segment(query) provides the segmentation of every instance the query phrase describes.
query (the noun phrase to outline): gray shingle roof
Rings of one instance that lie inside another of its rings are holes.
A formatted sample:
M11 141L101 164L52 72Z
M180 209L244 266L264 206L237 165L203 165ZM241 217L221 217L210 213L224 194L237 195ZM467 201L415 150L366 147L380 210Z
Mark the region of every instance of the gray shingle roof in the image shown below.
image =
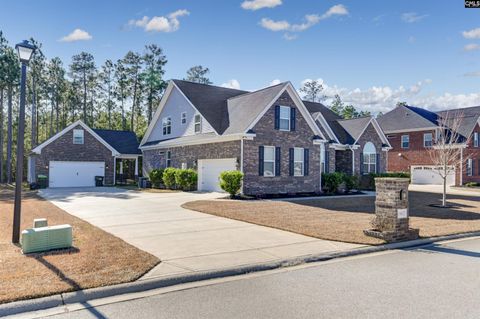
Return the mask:
M265 108L285 87L288 83L283 83L269 87L256 91L233 97L228 100L229 127L225 130L225 134L232 134L245 132L248 127Z
M94 129L92 130L111 146L121 154L141 154L141 150L139 148L139 142L135 133L131 131L105 130L107 129Z
M250 92L203 84L180 80L173 80L174 82L190 101L198 110L202 115L219 134L223 134L230 124L229 119L227 105L227 99Z
M366 127L370 122L372 118L371 116L364 116L366 117L353 118L355 119L338 120L338 122L353 140L347 144L351 144L355 142L361 135L365 129Z
M468 138L477 124L480 117L480 106L473 107L448 110L447 110L436 113L441 117L447 116L452 117L462 117L459 128L458 133L462 135L463 137Z
M350 144L354 142L354 141L340 124L338 121L343 119L342 117L335 113L330 109L324 105L320 103L307 101L302 101L305 105L314 118L316 118L317 113L321 113L337 138L341 144Z
M383 131L386 132L405 130L416 129L436 126L436 122L433 122L436 117L435 113L415 107L397 106L396 108L378 118L377 120Z

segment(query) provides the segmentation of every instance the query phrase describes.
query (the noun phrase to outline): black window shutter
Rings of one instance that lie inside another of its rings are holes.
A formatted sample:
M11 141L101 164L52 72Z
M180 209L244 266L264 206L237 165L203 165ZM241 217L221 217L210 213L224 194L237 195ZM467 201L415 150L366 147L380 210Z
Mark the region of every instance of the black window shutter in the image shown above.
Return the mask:
M290 148L289 151L289 175L292 176L294 175L294 148Z
M360 175L363 175L364 173L364 158L363 153L360 153Z
M380 154L376 154L376 172L377 174L380 173Z
M276 147L275 150L275 176L280 176L281 174L281 152L280 147Z
M474 176L475 174L475 160L472 159L471 164L472 168L471 166L472 174L470 175Z
M304 176L308 176L309 174L309 149L304 149Z
M296 125L296 108L291 108L290 110L291 114L290 119L290 129L291 131L295 131Z
M274 128L277 130L279 130L280 126L280 107L281 106L277 105L275 107L275 115Z
M328 144L326 144L325 147L326 148L325 153L325 173L329 173L329 157Z
M264 174L264 148L263 146L259 146L259 176L263 176Z

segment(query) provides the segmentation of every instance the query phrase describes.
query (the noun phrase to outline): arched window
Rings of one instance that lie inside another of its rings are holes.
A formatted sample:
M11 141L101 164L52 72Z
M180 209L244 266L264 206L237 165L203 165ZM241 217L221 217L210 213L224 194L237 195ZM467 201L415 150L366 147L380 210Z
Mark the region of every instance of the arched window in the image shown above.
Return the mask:
M376 149L373 143L372 142L368 142L364 145L363 152L363 174L376 173L377 171L377 158Z

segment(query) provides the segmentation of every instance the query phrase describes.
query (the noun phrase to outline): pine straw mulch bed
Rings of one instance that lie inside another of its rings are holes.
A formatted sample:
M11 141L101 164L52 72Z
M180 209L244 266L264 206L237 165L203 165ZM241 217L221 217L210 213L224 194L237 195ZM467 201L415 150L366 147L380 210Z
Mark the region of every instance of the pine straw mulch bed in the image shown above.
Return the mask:
M384 243L382 240L370 237L364 235L363 230L371 227L371 222L374 217L374 203L375 197L332 198L327 198L316 200L284 201L257 200L251 201L229 200L204 200L185 203L182 207L201 212L293 232L317 238L345 242L361 244L376 245ZM410 227L419 228L421 237L431 237L476 231L480 231L480 196L447 195L447 200L453 206L449 208L438 208L431 205L441 204L441 194L418 192L410 192L409 193L410 207Z
M33 219L44 217L48 219L49 225L69 224L73 226L73 248L69 250L61 250L43 253L23 255L19 247L11 243L13 215L13 190L2 187L0 191L0 303L23 299L45 296L58 293L128 282L136 280L160 262L158 258L132 246L120 239L84 221L69 214L32 192L25 192L22 203L22 217L21 230L32 227Z

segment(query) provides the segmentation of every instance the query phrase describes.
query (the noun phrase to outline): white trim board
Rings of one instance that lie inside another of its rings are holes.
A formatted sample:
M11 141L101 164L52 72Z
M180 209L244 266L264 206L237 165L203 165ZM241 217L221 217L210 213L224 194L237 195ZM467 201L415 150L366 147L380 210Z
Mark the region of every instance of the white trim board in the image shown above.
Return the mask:
M391 147L391 145L388 140L388 139L383 132L380 126L376 120L375 118L371 117L370 121L367 123L361 133L355 141L354 143L355 145L365 132L369 125L372 124L376 131L379 136L384 143L390 147Z
M32 149L32 153L41 154L42 149L65 134L79 125L81 126L90 134L100 142L112 152L112 156L117 156L121 154L116 150L96 133L81 120L77 120L77 121L71 124L61 131L45 141L39 145Z

